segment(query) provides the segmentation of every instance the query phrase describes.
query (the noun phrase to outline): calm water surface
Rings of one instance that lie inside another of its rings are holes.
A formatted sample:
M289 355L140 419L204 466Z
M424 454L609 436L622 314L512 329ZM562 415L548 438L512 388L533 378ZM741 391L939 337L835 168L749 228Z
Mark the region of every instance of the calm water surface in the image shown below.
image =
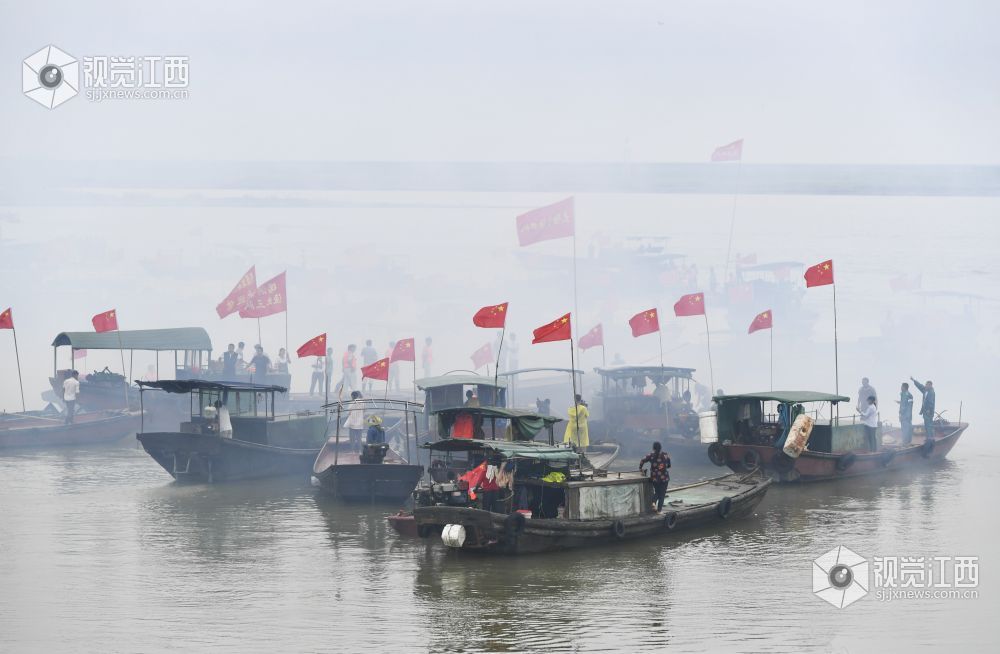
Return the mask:
M0 453L0 651L260 651L658 651L669 645L677 651L996 651L998 521L993 507L1000 488L1000 456L987 429L969 430L947 463L933 469L844 484L773 488L753 518L732 522L725 530L690 532L673 541L646 541L595 550L514 558L481 557L395 536L384 519L390 508L337 504L302 482L268 482L211 487L178 486L131 441L100 449ZM836 610L811 595L811 560L839 544L865 555L938 556L980 556L979 599L877 601L872 594L844 610ZM712 467L677 472L690 478L716 472Z

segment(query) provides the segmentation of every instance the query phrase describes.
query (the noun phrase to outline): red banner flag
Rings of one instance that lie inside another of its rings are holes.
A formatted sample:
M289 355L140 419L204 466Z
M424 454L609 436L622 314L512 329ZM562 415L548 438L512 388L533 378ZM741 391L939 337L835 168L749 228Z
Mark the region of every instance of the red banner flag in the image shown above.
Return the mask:
M259 286L247 306L240 309L239 314L241 318L258 318L282 312L287 310L286 282L285 273L283 272Z
M491 343L487 343L475 351L471 356L473 363L473 370L476 370L487 365L493 361L493 351Z
M218 305L216 309L220 319L225 317L243 308L249 303L257 289L255 271L255 266L252 266L249 270L240 280L235 287L225 299Z
M74 351L74 359L86 358L87 354L87 349L80 349Z
M533 330L533 337L532 344L561 341L571 339L571 322L570 318L571 314L568 313L552 322Z
M772 324L773 316L771 310L763 311L755 317L749 327L748 334L751 334L757 331L767 329L771 329L773 325Z
M743 138L726 145L718 147L712 152L711 159L712 162L732 161L740 161L742 157Z
M118 326L116 314L116 310L113 309L93 316L92 323L95 330L98 333L118 330Z
M604 346L603 335L603 329L602 324L598 324L580 338L578 345L580 350L586 350L592 347L600 346Z
M674 305L675 316L679 317L701 315L705 314L704 293L695 293L682 296Z
M833 284L834 280L833 261L831 259L812 266L805 271L804 277L807 287L812 287Z
M639 313L633 316L629 321L633 337L637 337L643 335L659 331L658 314L657 310L654 308Z
M516 221L519 245L525 246L542 241L572 236L574 235L574 198L571 197L557 203L536 209L516 217Z
M0 314L0 329L9 329L13 330L14 326L12 316L12 308L8 308L1 313Z
M415 361L415 348L414 339L413 337L397 341L389 357L390 363L398 361Z
M388 381L389 371L389 358L383 358L368 366L361 367L362 374L362 378L367 378L385 381Z
M297 349L297 354L299 358L310 356L324 356L326 352L327 333L323 333L305 343Z
M476 326L484 328L504 328L509 303L505 302L497 305L481 307L473 317L473 322Z

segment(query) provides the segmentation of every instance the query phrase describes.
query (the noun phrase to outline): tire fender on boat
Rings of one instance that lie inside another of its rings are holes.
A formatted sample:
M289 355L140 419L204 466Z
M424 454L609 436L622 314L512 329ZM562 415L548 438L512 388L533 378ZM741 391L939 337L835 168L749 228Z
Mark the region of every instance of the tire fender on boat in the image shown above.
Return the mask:
M672 530L676 526L677 516L677 512L671 511L666 513L664 517L664 525L668 530Z
M932 436L928 438L926 438L924 443L921 447L921 456L924 458L928 458L932 455L935 448L935 440Z
M620 518L612 523L612 530L617 539L622 539L625 537L626 531L624 523Z
M720 443L714 442L709 445L707 451L708 457L712 463L718 466L726 466L726 457L724 448Z
M732 502L731 497L727 496L718 502L716 507L716 511L719 517L723 519L727 519L730 513Z
M741 464L746 471L752 471L757 469L761 463L761 457L758 451L754 449L749 449L744 454L741 460Z
M849 452L839 457L836 463L836 469L842 472L848 470L855 462L857 457L853 452Z

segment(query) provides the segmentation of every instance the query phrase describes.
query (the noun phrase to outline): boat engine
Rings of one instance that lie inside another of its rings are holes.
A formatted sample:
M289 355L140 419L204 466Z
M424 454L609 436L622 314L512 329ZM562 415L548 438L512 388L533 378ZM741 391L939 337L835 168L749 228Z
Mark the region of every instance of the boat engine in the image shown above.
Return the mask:
M366 444L363 448L360 455L360 462L363 464L382 464L387 452L389 448L387 444L383 443L377 443L375 444Z

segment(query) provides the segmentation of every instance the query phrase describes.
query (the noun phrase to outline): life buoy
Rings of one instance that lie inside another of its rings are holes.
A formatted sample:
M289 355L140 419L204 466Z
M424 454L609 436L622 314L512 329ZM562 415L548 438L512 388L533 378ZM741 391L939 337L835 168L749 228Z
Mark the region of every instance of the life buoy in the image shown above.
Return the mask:
M761 457L758 451L754 449L749 449L744 454L741 460L742 467L747 471L752 471L757 469L760 465L761 461Z
M784 473L792 471L795 466L795 460L793 459L782 451L780 451L771 459L770 463L771 467L776 471L780 473Z
M929 458L932 454L934 450L936 441L933 437L929 437L925 439L924 443L921 447L921 456L924 458Z
M896 454L895 450L889 450L884 452L880 460L880 465L883 467L888 467L892 462Z
M729 496L725 496L717 505L716 510L719 517L723 519L727 519L730 513L732 502L731 498Z
M624 522L619 519L613 522L612 526L612 530L616 538L621 539L625 537L626 532Z
M520 513L515 512L510 514L505 518L504 523L505 530L509 533L517 534L523 531L525 526L526 521L525 516Z
M726 466L726 455L723 446L717 442L713 442L708 447L708 457L712 463L718 466Z
M837 458L836 469L841 472L848 470L855 462L857 457L853 452L849 452Z
M676 526L677 516L677 512L672 511L665 514L664 519L664 525L668 530L672 530Z

